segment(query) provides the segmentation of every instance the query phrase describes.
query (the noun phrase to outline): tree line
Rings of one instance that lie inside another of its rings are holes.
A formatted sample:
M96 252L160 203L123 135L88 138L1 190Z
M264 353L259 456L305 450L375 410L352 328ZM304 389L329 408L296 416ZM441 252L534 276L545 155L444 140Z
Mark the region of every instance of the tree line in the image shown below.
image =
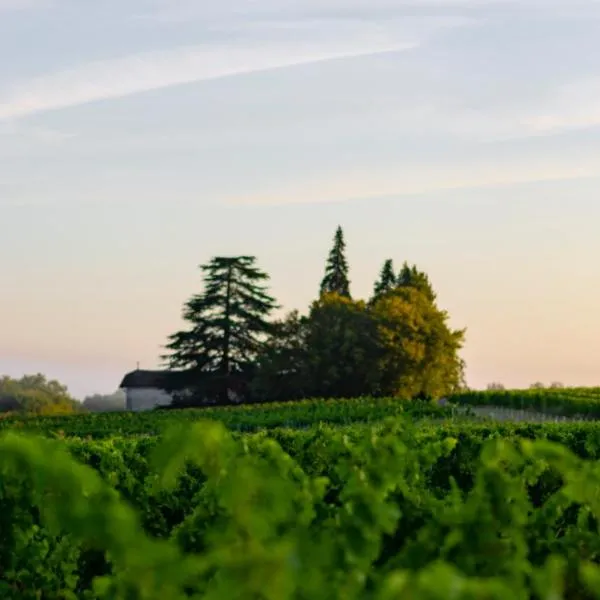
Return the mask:
M70 396L66 386L55 380L49 380L42 374L25 375L18 379L7 376L0 377L0 413L6 414L15 413L23 413L43 415L60 414L75 412L80 409L80 403Z
M317 295L305 315L294 309L281 319L273 319L272 314L279 306L269 290L269 275L260 269L254 256L215 257L201 267L205 289L185 302L182 315L187 327L169 336L162 359L172 374L170 385L175 407L215 402L222 404L243 401L283 401L312 397L400 396L406 398L436 398L464 388L464 363L459 354L464 342L465 330L452 330L448 324L448 313L437 306L437 299L428 275L405 261L397 273L392 259L385 260L368 299L352 297L344 231L338 226Z
M118 390L112 394L103 395L99 394L88 395L81 403L72 396L65 385L54 379L49 379L41 373L23 375L20 379L4 375L0 377L0 415L5 417L14 414L43 415L53 415L88 412L100 412L121 411L125 410L125 394L123 390Z

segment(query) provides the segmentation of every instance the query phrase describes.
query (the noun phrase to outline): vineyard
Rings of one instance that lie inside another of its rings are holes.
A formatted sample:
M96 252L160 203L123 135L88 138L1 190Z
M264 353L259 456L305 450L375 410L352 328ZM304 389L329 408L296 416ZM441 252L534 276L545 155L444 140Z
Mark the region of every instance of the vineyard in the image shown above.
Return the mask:
M177 411L2 419L0 439L0 598L21 599L215 599L305 600L354 599L393 600L497 599L580 600L600 598L600 424L594 421L600 390L564 390L470 393L452 398L449 407L387 399L317 400L286 404ZM558 423L482 422L467 408L483 406L548 411L554 415L588 418Z
M454 395L451 401L468 406L495 406L523 410L538 411L559 416L575 417L589 419L600 419L600 388L551 388L549 389L533 389L513 391L472 391Z

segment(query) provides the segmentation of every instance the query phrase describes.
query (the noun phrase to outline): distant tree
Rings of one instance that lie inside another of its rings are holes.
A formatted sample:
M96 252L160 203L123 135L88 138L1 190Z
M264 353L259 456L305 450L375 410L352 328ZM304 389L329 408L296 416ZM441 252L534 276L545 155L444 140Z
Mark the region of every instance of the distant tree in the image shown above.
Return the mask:
M85 397L82 404L84 409L90 412L115 412L125 410L126 396L125 392L122 390L117 390L115 393L106 395L95 394Z
M487 385L487 390L492 391L501 391L505 390L505 386L501 383L497 382L493 382Z
M17 380L7 376L0 377L0 412L11 412L35 414L62 414L76 412L82 408L79 402L70 396L67 387L55 380L49 380L42 374L26 375Z
M346 249L344 236L342 228L338 227L335 234L334 243L329 255L326 265L325 274L320 287L320 294L334 293L344 297L350 297L350 285L348 277L349 268L345 254Z
M464 388L464 363L458 354L464 342L465 330L451 330L447 324L448 314L437 307L427 292L413 287L400 287L376 301L371 311L377 327L380 347L376 370L377 383L376 392L380 395L391 395L409 398L438 398Z
M550 388L553 389L562 389L565 387L563 383L558 381L555 381L551 383Z
M405 260L397 278L397 287L411 287L420 291L433 303L436 299L436 295L431 284L428 276L423 272L417 269L416 265L409 266Z
M225 403L231 400L231 392L238 387L235 382L245 378L254 367L260 350L272 328L268 320L269 315L277 306L274 299L268 294L266 284L269 278L267 274L257 268L255 257L249 256L215 257L207 264L202 266L205 288L202 294L192 296L184 306L183 318L191 325L188 329L172 334L166 347L169 352L163 356L170 368L182 371L178 380L177 386L198 390L197 399L206 393L215 393L219 401Z
M397 282L392 259L387 259L384 263L377 281L375 282L373 296L373 301L396 287Z
M545 387L544 383L537 381L539 382L532 383L529 387L530 389L535 390L540 390L545 389Z
M376 325L369 313L364 301L355 301L345 296L333 293L324 295L312 305L307 321L306 344L306 380L311 396L326 397L351 397L369 394L373 388L372 380L379 350Z
M284 401L304 398L310 395L311 390L307 377L307 346L308 318L301 317L296 310L291 312L284 318L273 323L273 328L257 360L257 368L252 384L252 397L259 401Z

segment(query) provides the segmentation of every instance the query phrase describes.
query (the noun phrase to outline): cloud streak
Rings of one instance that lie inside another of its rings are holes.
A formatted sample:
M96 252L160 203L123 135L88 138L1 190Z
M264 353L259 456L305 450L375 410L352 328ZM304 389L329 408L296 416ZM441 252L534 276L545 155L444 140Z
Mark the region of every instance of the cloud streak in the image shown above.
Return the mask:
M418 196L443 191L493 188L547 181L557 181L598 177L600 160L593 158L583 162L575 160L564 163L539 160L531 164L519 164L516 158L503 166L489 161L476 164L438 164L414 165L403 171L393 171L384 168L332 174L327 177L310 179L306 177L301 185L289 186L265 187L262 192L223 198L223 202L228 205L275 206L293 204L304 204L331 203L358 200Z
M46 8L52 4L51 0L0 0L0 12L3 12L25 10L39 8Z
M239 0L223 0L218 3L203 3L192 0L182 0L178 2L164 0L157 3L153 10L137 17L146 20L167 23L185 22L191 19L210 20L217 18L230 20L243 17L245 21L276 15L280 18L284 16L295 18L322 16L327 15L337 19L352 16L357 17L421 15L475 15L518 13L533 10L553 11L566 9L577 10L593 10L598 8L595 0L305 0L301 3L294 0L260 0L250 3L244 3Z
M143 92L200 81L338 59L345 59L380 53L396 52L416 47L416 43L381 39L373 40L367 38L325 43L265 43L260 45L236 46L231 45L189 46L167 51L142 53L117 59L91 62L72 69L38 77L13 85L0 92L0 119L14 119L40 112L64 108L99 101L119 98Z
M588 128L600 125L600 109L595 100L600 92L600 77L594 76L582 80L571 82L560 87L542 111L525 119L525 123L532 132L542 134L556 133L575 128Z

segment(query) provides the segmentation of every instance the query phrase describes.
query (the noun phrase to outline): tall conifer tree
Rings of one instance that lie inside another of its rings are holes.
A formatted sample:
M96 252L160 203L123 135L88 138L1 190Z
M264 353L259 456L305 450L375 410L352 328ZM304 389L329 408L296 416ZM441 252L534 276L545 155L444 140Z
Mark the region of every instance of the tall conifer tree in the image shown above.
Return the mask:
M344 235L341 226L338 226L335 234L333 246L331 250L326 264L325 275L321 283L320 290L321 295L328 293L336 293L341 296L350 298L350 283L348 277L349 268L345 254L346 249Z
M172 334L166 347L170 354L164 356L170 368L184 370L186 384L193 390L195 383L208 377L218 380L217 390L218 399L227 403L232 385L232 378L249 370L252 366L264 342L264 338L271 328L268 318L272 310L277 307L274 299L268 294L266 284L269 276L257 268L254 257L247 256L215 257L207 264L202 266L205 286L204 293L192 296L185 304L183 317L190 325L189 329Z
M374 298L377 298L396 287L397 283L392 259L387 259L382 268L379 277L374 286Z

